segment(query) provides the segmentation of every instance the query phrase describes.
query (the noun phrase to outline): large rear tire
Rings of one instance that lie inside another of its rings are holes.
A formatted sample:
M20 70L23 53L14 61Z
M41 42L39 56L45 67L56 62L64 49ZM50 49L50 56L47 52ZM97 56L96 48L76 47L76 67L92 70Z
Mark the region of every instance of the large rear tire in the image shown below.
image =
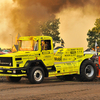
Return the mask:
M92 81L96 78L97 72L97 71L96 67L92 61L88 60L87 60L84 62L83 63L81 66L80 71L80 79L83 81Z
M41 66L37 66L32 68L31 67L29 74L28 73L28 78L30 82L30 83L34 84L38 84L42 82L44 78L44 72L43 68L39 67Z
M10 82L19 82L21 79L21 77L14 77L6 76L6 79Z

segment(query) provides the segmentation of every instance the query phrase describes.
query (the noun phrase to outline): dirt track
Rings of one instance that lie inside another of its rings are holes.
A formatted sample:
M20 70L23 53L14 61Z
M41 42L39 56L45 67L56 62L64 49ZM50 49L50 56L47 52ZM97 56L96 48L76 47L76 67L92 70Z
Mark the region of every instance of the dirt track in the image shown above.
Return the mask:
M58 79L54 78L47 78L42 82L44 83L38 84L30 84L28 80L24 78L22 78L20 82L16 83L11 83L7 81L5 77L0 77L0 100L91 100L89 99L94 100L99 100L100 98L100 81L98 80L94 82L85 82L69 81L59 81Z

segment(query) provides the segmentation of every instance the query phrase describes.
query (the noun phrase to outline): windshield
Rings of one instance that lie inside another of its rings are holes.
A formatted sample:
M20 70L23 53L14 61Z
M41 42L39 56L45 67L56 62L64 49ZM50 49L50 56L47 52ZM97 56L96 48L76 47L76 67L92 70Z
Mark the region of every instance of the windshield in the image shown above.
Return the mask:
M30 40L31 41L19 41L19 51L37 51L38 49L38 41L34 41Z

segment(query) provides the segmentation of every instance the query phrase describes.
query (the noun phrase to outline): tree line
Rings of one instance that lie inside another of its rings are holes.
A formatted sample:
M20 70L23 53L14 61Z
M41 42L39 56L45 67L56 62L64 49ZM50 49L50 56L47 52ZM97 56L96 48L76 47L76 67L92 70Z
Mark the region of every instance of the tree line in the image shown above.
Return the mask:
M51 19L47 21L46 21L40 25L40 30L42 35L49 36L51 36L53 38L54 46L54 48L56 43L60 43L60 41L63 47L64 45L64 41L60 36L59 27L60 21L59 17L58 19Z
M62 46L64 46L64 42L62 38L60 36L59 27L60 21L59 17L58 19L51 19L45 22L40 25L40 30L42 35L51 36L53 38L54 44L59 43L61 42ZM95 42L96 42L98 47L100 47L100 18L96 19L96 20L94 24L95 25L91 30L89 29L87 33L88 39L87 37L88 47L91 49L95 49Z
M91 29L92 30L89 29L87 33L88 39L87 37L88 46L90 49L94 49L95 47L95 43L97 43L97 46L100 47L100 18L96 19L96 20L94 24L96 26Z

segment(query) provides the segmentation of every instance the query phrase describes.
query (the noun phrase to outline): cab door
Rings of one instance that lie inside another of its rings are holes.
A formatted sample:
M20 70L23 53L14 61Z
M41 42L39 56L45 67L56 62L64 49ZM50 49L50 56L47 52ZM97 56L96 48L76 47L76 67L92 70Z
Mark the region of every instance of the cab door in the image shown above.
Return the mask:
M41 55L43 63L47 66L53 66L54 64L54 57L53 46L51 45L52 41L50 40L41 40Z

